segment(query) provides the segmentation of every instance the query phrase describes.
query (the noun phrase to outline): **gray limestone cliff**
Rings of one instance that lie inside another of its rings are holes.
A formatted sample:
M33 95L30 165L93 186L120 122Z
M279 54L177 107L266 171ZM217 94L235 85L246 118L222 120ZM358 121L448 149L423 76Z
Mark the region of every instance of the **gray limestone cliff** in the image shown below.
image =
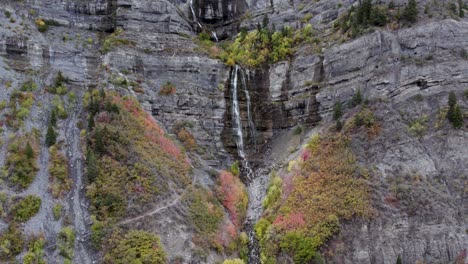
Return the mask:
M440 120L440 112L446 108L449 91L455 92L467 123L468 92L468 20L435 15L431 18L421 15L420 21L408 28L395 29L381 28L352 40L344 41L324 41L319 52L300 46L291 59L259 69L245 70L251 105L249 109L246 95L241 92L239 100L247 153L257 167L279 167L288 161L286 157L279 158L275 151L285 132L297 127L322 131L332 124L332 110L337 101L347 106L358 89L371 106L381 126L380 136L371 141L356 134L352 145L359 163L372 169L374 175L372 203L377 215L369 220L358 219L342 224L341 232L322 249L330 263L395 263L399 255L405 263L454 263L458 256L468 249L467 227L468 127L455 131L446 120ZM32 77L41 87L50 86L59 70L69 78L70 85L82 91L101 85L109 89L124 89L137 98L170 135L177 124L188 123L199 147L194 164L194 181L210 187L215 180L209 171L227 167L238 158L232 123L232 68L202 52L196 42L196 36L202 29L212 31L221 39L233 38L243 26L252 30L268 13L271 25L302 27L304 17L319 30L324 39L330 34L334 21L358 1L214 0L58 0L27 0L0 2L0 101L8 99L12 93L11 86L17 87ZM74 263L93 263L101 257L89 246L90 218L82 185L79 180L83 174L81 149L78 145L80 129L75 124L82 108L76 107L59 138L67 143L67 152L75 166L72 174L75 182L65 209L71 216L77 235ZM168 206L165 211L151 215L146 221L136 221L134 227L157 231L172 263L216 263L224 258L212 250L204 258L197 255L192 240L193 231L188 224L183 206ZM45 148L41 151L40 173L29 192L40 195L46 201L39 214L23 227L31 234L39 230L45 233L49 245L53 245L62 224L52 221L53 200L47 192L47 152ZM26 126L46 129L48 110L34 110ZM117 38L127 40L127 45L114 45L104 52L102 48L108 36L122 28ZM424 135L414 136L409 130L411 123L424 116L426 120ZM36 18L54 21L44 33L39 32L35 23ZM56 249L47 246L46 256L50 263L56 263L60 258ZM169 81L176 87L176 93L164 96L160 94L161 87ZM44 105L52 104L53 97L46 94L37 99ZM249 133L248 111L251 111L256 134ZM0 151L0 166L4 164L7 148L3 145ZM398 204L389 202L395 188L400 196ZM417 1L422 15L424 6L432 1ZM4 131L2 137L7 140L9 131ZM2 221L0 232L8 227ZM15 22L5 15L8 10ZM393 1L401 6L407 1ZM2 191L12 191L2 185Z

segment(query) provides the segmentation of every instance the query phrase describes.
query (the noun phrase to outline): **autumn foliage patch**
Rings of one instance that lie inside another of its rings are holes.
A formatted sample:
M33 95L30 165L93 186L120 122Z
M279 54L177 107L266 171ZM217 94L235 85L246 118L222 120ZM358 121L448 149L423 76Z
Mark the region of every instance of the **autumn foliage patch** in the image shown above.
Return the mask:
M295 263L307 263L320 256L317 252L320 247L335 234L339 231L340 221L350 219L354 217L369 217L371 213L369 195L369 189L364 178L359 175L355 157L349 147L349 139L342 134L323 138L315 135L298 159L291 162L288 174L280 181L273 177L267 195L269 197L278 192L274 182L278 183L282 182L281 199L274 199L275 202L269 202L263 217L257 224L255 229L262 247L261 258L263 263L268 263L276 261L276 256L282 252L287 253L293 257Z

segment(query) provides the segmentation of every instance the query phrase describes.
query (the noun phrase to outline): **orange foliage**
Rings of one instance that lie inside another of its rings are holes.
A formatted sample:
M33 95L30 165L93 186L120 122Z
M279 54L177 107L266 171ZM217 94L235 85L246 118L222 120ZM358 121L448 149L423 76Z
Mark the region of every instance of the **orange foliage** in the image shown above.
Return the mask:
M243 221L248 201L246 193L245 188L239 179L229 172L221 171L219 177L218 184L217 193L222 203L227 210L229 214L231 220L236 227L240 227Z
M220 245L224 246L223 247L227 248L232 241L236 238L237 234L236 227L229 221L225 221L224 223L218 231L216 235L214 240L215 244Z
M287 200L286 205L292 212L302 213L310 229L326 220L331 215L335 215L340 218L349 219L355 215L362 216L368 216L370 203L368 188L363 179L357 178L354 175L357 167L355 161L355 157L348 148L349 140L343 136L322 139L318 148L310 148L311 156L308 160L303 163L300 169L300 176L294 178L294 188Z
M167 153L181 160L186 164L187 161L183 156L180 150L176 144L170 139L166 137L163 129L158 125L156 121L151 114L144 111L136 100L128 97L124 99L115 95L112 100L116 103L119 103L129 112L144 126L145 130L145 137L152 142L157 144Z
M306 223L304 219L304 215L301 213L291 213L285 216L281 215L277 217L275 221L273 223L278 229L287 231L297 229L303 228L304 227Z

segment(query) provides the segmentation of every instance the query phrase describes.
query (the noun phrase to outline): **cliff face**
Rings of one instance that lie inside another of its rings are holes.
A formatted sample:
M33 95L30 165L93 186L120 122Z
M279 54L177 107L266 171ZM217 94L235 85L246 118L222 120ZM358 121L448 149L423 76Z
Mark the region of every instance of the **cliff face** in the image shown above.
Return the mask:
M351 146L360 165L371 169L372 205L376 214L370 219L357 219L341 223L340 233L332 238L321 250L329 261L335 263L395 263L399 255L405 263L453 263L468 247L466 224L468 215L466 184L468 172L468 132L466 127L454 130L441 113L446 112L448 93L453 91L465 116L468 108L467 90L468 76L467 70L468 22L464 19L443 18L436 10L446 10L444 1L432 9L433 16L423 15L423 9L431 1L418 1L420 21L408 28L395 29L381 28L352 40L342 41L332 38L334 21L358 1L330 1L196 0L190 1L98 0L66 1L31 0L22 2L6 0L0 4L0 94L0 101L9 101L14 89L32 78L41 90L52 86L59 70L69 79L68 84L80 99L88 88L99 87L121 91L136 97L147 111L172 135L183 123L196 140L199 149L191 154L193 182L211 188L216 180L210 171L229 167L239 156L233 128L233 69L200 49L195 37L202 29L211 31L221 39L233 38L243 27L254 29L269 13L269 23L279 29L284 25L300 28L310 22L320 33L317 37L323 40L318 51L300 45L290 59L257 69L243 69L245 84L239 94L240 115L247 156L266 179L270 168L281 168L297 153L310 129L326 134L332 125L333 106L340 101L346 109L344 120L356 114L349 102L358 90L369 104L380 127L379 135L371 139L359 133L353 133ZM73 263L88 263L100 259L100 253L89 247L90 219L84 185L83 151L79 146L79 117L84 111L82 105L68 107L69 117L59 128L59 138L64 144L74 184L69 194L61 199L77 233ZM186 207L170 201L185 190L178 190L161 201L161 210L132 223L136 228L150 230L159 234L169 259L174 263L213 263L223 258L212 249L200 255L192 240L194 231L187 219ZM35 194L41 196L43 203L39 213L24 225L25 234L45 233L46 245L55 245L62 223L53 221L52 207L56 201L48 193L47 181L48 151L42 138L39 149L39 174L28 191L18 191L2 185L2 191L12 195ZM46 130L54 96L42 91L36 97L36 103L25 123L24 131ZM61 259L56 249L47 246L46 257L52 264ZM46 32L39 33L36 18L51 21ZM410 127L422 118L423 132L415 136ZM9 144L3 144L0 153L0 166L4 166ZM4 142L10 142L12 132L5 124L2 137ZM288 132L298 127L304 130L300 139ZM167 94L161 90L169 82L176 90ZM267 183L263 182L256 193L264 194ZM4 125L8 115L4 110L0 124ZM396 6L403 6L407 1L393 1ZM7 223L3 220L2 231L6 231Z

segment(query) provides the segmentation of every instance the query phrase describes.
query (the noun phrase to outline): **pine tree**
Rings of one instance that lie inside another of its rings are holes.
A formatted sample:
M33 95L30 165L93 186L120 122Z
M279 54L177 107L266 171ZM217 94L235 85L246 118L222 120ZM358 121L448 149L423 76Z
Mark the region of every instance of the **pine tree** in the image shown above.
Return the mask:
M57 124L57 118L56 111L54 108L51 113L50 121L51 125L55 127Z
M56 142L56 136L57 136L51 123L49 123L46 135L46 145L49 147L55 144Z
M95 133L95 150L97 154L101 154L102 155L105 151L105 147L103 139L102 132L100 129L97 129Z
M91 149L89 149L87 150L86 159L86 173L89 181L92 182L97 178L99 171L96 157L94 153Z
M396 262L396 264L402 264L402 260L400 255L399 254Z
M340 119L343 114L342 109L342 103L339 101L335 103L333 111L333 119L336 120Z
M29 142L28 141L25 149L25 151L26 157L30 160L34 158L34 152Z
M454 111L452 119L452 124L455 129L459 129L463 127L463 115L460 107L458 104L454 107Z
M269 18L267 14L263 17L262 26L264 28L268 28L269 24Z
M462 127L463 125L463 115L460 107L457 103L457 99L455 94L452 90L449 94L448 100L448 104L449 108L447 114L447 118L452 124L454 128L458 129Z
M409 1L405 8L403 12L403 17L407 22L414 23L417 21L417 17L418 13L416 1L414 0L409 0Z
M448 101L449 108L454 108L457 103L457 99L455 94L452 90L449 94Z
M358 89L356 93L353 95L351 104L353 105L351 106L356 106L361 104L362 102L362 95L360 89Z
M94 117L92 114L90 114L88 120L88 130L91 131L93 130L95 126Z

